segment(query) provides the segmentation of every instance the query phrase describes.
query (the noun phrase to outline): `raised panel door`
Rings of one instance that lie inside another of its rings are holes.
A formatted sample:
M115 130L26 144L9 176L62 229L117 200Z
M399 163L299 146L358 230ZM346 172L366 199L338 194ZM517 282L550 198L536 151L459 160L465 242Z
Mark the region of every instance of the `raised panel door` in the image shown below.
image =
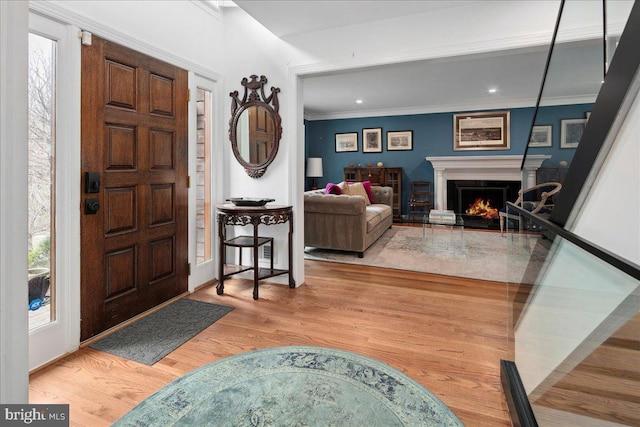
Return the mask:
M96 198L101 208L94 214L81 213L81 339L85 340L165 301L187 291L187 264L188 260L187 233L187 72L155 59L94 36L91 45L82 47L82 172L98 172L102 178L98 193L83 194L82 199Z

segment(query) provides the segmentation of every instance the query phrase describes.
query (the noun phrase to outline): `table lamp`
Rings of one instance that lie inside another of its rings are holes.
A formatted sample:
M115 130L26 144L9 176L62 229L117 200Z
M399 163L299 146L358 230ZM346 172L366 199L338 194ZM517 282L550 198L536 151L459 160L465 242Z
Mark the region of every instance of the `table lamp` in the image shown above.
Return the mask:
M306 176L312 179L312 185L311 189L314 190L318 189L316 182L316 178L322 177L323 175L322 158L311 157L307 159L307 171Z

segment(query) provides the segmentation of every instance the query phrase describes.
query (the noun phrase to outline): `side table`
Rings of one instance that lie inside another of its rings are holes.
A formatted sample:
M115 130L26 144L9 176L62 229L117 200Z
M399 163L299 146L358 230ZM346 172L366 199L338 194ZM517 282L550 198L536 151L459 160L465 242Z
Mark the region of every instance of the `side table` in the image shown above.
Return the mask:
M258 300L258 286L261 279L287 274L289 275L289 288L295 288L295 283L292 272L293 258L292 248L293 220L292 206L238 206L231 204L216 205L219 236L219 281L216 289L218 296L224 293L224 280L235 274L246 271L253 270L254 282L253 298ZM273 238L259 236L258 231L259 225L272 225L289 223L288 240L288 269L273 269L273 257L270 261L270 268L260 268L258 264L258 247L270 243L273 249ZM242 265L242 254L239 259L240 264L226 264L226 250L227 246L240 248L240 255L243 248L249 247L253 249L253 266ZM240 236L230 239L226 238L226 225L238 226L253 225L253 236Z

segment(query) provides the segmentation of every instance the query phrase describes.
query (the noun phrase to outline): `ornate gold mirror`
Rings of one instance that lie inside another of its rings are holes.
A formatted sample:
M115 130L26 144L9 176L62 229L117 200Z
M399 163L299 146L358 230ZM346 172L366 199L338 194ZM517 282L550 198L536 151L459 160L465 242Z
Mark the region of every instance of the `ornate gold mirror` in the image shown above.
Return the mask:
M261 76L251 75L250 80L244 77L241 83L244 88L244 95L240 100L238 91L231 92L232 102L229 136L234 155L240 164L244 167L247 174L253 178L258 178L263 175L277 153L282 131L277 95L281 89L271 87L271 94L266 98L264 88L268 78Z

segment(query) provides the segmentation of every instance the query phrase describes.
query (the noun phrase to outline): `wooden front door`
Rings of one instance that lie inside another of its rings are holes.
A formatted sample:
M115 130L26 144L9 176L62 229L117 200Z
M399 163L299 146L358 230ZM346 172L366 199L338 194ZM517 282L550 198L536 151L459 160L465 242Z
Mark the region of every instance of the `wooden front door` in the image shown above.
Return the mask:
M94 36L91 46L82 46L82 118L81 139L83 184L81 190L81 339L85 340L173 297L187 291L188 244L187 239L188 192L187 185L187 113L188 93L187 72L163 62ZM88 172L99 178L100 184L92 184ZM97 206L93 202L100 204L97 213L90 213Z

